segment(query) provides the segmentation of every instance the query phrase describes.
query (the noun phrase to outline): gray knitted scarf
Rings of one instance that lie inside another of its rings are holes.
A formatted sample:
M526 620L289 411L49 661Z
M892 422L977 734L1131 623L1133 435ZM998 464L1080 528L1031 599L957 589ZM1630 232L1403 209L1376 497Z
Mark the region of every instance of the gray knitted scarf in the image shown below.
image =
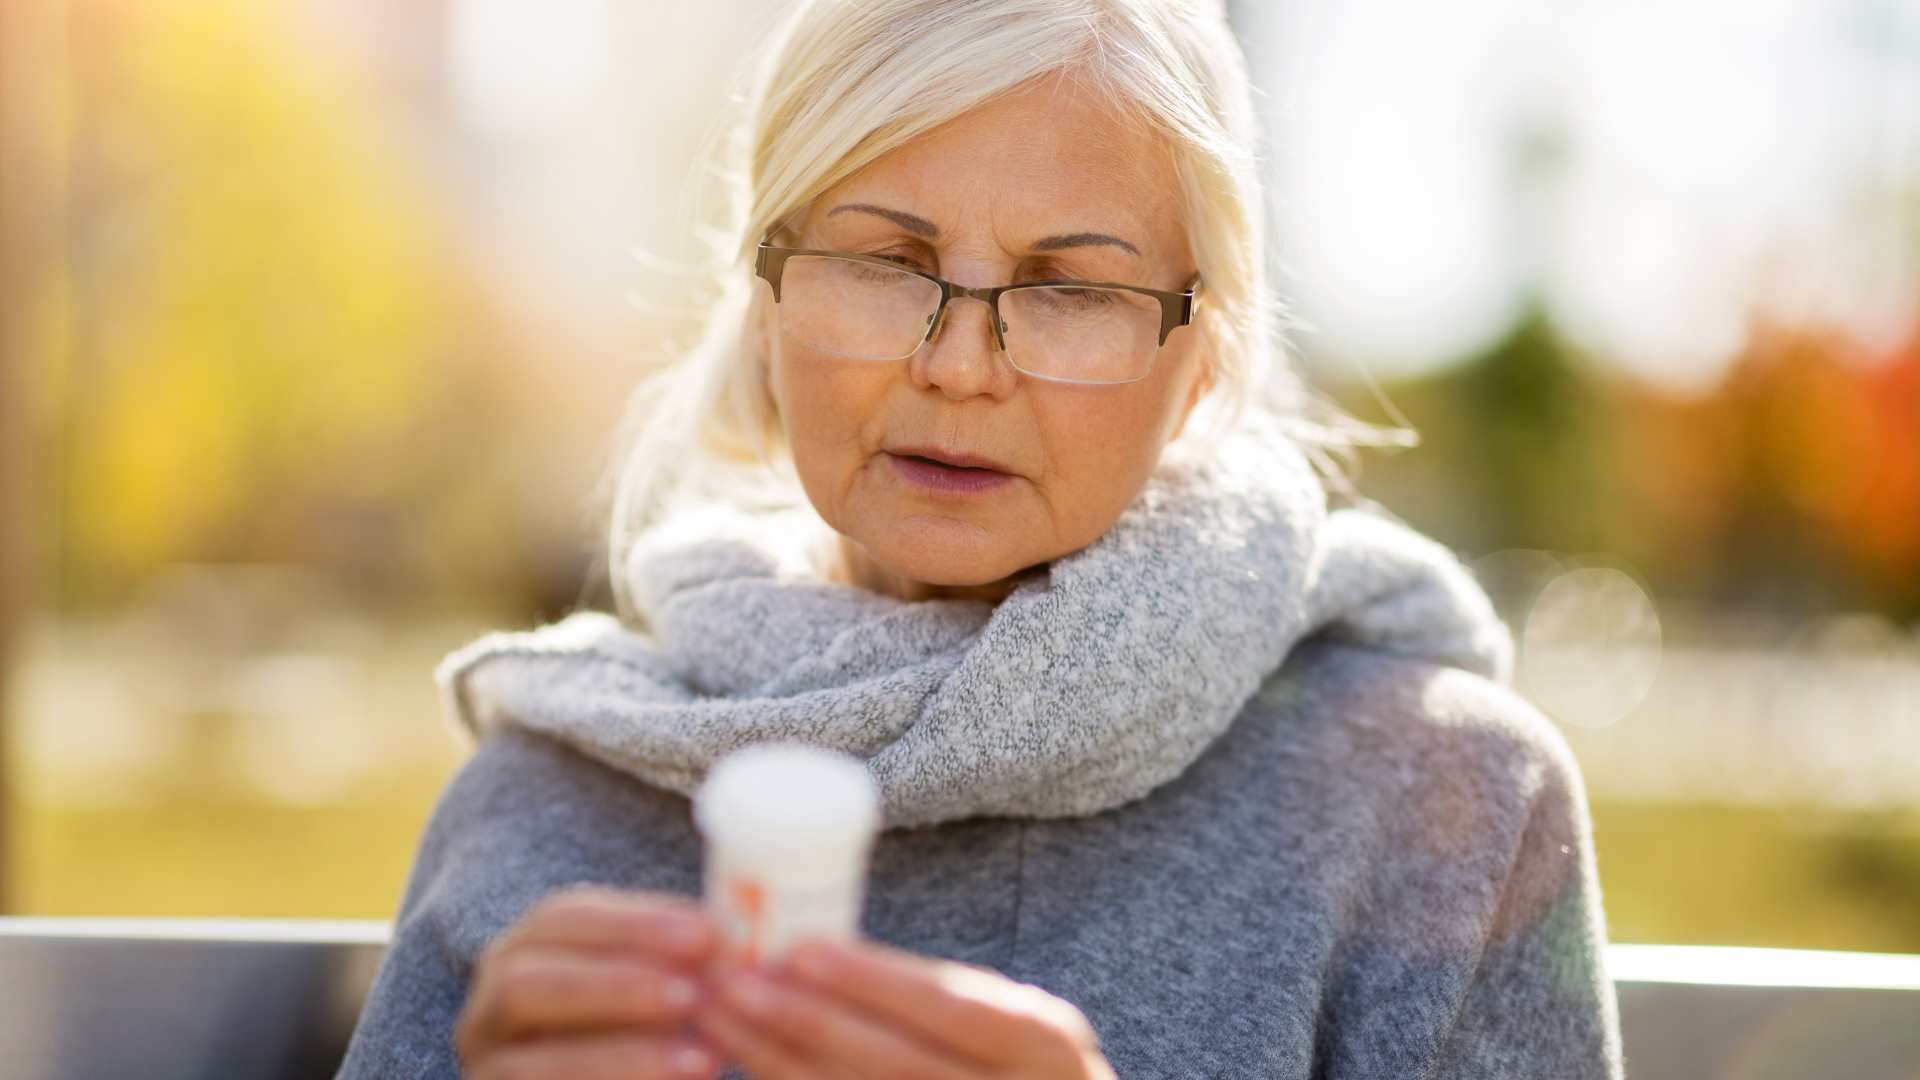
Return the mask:
M1249 423L1204 458L1170 445L1139 495L1099 539L1028 574L1004 600L903 600L823 579L810 569L801 538L825 533L816 515L750 516L721 508L678 516L637 543L621 567L647 629L585 610L534 630L493 632L448 655L434 672L448 722L470 741L505 723L539 730L645 782L690 795L719 756L757 742L792 738L866 759L883 795L884 827L919 826L982 815L1046 818L1085 815L1134 801L1180 774L1231 722L1298 643L1316 633L1509 680L1513 642L1473 578L1447 549L1403 525L1362 509L1328 510L1322 485L1302 452L1269 421Z

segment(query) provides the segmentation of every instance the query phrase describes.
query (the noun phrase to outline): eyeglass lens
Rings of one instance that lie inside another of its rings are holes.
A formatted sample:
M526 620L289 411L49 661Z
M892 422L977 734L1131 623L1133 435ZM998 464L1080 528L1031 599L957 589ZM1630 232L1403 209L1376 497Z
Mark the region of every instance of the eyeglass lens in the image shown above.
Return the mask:
M780 321L783 331L809 347L851 359L896 360L911 355L924 340L939 303L940 287L922 276L869 262L825 256L798 255L787 258L781 277ZM1073 286L1012 289L1001 296L1000 307L1009 359L1019 369L1045 378L1090 382L1129 381L1143 376L1157 351L1162 311L1156 298L1129 290Z

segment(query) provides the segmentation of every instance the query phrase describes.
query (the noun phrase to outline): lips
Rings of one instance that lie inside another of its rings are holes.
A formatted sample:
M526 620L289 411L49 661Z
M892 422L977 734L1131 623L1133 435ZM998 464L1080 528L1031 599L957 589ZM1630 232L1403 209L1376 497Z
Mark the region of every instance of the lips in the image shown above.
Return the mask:
M992 459L981 455L929 447L910 447L891 448L888 452L898 457L924 459L932 463L952 468L985 470L1002 473L1011 473L1011 469Z
M953 466L920 455L890 452L886 455L897 477L922 493L938 498L982 498L989 493L1002 490L1016 480L1012 474L989 468Z

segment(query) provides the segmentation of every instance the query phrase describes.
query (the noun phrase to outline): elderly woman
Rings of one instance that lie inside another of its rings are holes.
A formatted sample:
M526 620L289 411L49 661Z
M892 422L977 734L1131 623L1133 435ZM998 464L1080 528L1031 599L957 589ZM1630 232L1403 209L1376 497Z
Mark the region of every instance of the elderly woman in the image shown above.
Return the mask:
M1217 4L1199 0L824 0L801 7L774 42L755 100L739 245L703 341L637 394L614 505L610 565L620 616L584 610L546 628L486 635L439 666L448 717L475 747L434 808L341 1076L481 1076L1027 1077L1610 1078L1623 1068L1590 825L1578 768L1550 722L1508 687L1512 638L1452 553L1369 506L1329 507L1321 465L1340 430L1314 421L1278 350L1245 64ZM717 929L700 912L702 849L686 799L720 756L776 738L826 746L864 759L883 797L859 940L807 943L773 965L716 965Z

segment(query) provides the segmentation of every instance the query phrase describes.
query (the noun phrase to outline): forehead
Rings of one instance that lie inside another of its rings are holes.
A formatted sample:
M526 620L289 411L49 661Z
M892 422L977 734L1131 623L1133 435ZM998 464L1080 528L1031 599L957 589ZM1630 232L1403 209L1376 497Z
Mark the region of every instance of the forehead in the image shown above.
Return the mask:
M1091 91L1051 75L973 109L881 157L828 192L818 203L823 212L843 200L866 198L928 217L946 232L988 223L1009 241L1061 230L1061 226L1123 228L1164 250L1178 245L1182 237L1175 172L1165 141L1139 121L1125 116Z

